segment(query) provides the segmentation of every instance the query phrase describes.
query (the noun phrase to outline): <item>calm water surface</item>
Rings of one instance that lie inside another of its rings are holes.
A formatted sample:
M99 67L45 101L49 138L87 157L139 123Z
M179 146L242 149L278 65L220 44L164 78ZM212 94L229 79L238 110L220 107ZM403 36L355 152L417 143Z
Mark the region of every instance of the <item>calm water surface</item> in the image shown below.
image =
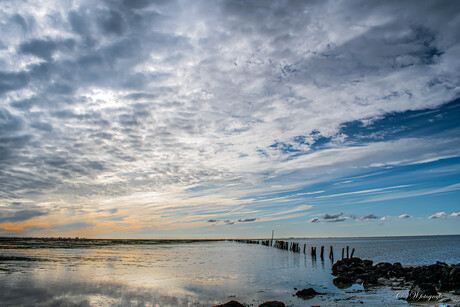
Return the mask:
M177 306L210 306L234 299L254 307L267 300L280 300L291 306L329 305L343 306L368 304L395 306L408 304L396 298L397 292L384 287L365 291L358 285L342 290L338 289L333 285L330 273L331 261L326 257L325 261L311 259L310 255L288 252L265 246L238 243L229 241L184 243L153 241L149 244L110 244L106 245L88 244L74 248L55 242L44 244L17 243L0 244L0 296L0 302L7 306ZM460 262L460 236L398 238L304 239L292 240L310 246L333 245L337 256L342 247L348 245L356 249L355 255L376 261L400 262L408 264L433 263L437 260L453 263ZM328 293L306 302L294 296L296 289L312 287L319 292ZM11 260L13 256L29 258Z

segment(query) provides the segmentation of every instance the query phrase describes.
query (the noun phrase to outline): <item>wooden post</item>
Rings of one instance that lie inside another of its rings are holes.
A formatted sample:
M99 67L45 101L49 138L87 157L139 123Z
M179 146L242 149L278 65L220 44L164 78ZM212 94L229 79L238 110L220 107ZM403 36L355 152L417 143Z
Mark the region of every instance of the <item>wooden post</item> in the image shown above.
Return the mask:
M321 250L320 255L321 259L324 259L324 246L321 246Z
M303 254L304 253L305 255L306 251L306 244L304 244Z
M331 245L330 248L329 259L333 259L334 258L333 253L333 248Z
M353 247L351 254L351 257L349 258L353 258L353 257L355 250Z
M343 261L344 257L344 248L342 248L342 258L341 258Z
M346 249L346 255L348 259L349 257L349 246L347 246Z
M273 245L274 231L273 229L272 231L272 235L270 243L270 247L271 246Z

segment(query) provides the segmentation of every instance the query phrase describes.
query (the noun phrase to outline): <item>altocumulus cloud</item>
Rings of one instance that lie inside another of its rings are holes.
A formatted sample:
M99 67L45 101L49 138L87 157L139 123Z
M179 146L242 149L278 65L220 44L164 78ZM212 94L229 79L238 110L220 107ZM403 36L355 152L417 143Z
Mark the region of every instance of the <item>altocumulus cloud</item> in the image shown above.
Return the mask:
M379 218L380 217L373 215L375 214L370 214L360 217L356 217L354 218L361 221L370 220L374 220Z
M249 222L253 219L238 219L260 209L272 213L277 211L253 200L249 187L257 187L261 193L282 185L265 186L265 179L289 174L299 170L318 181L325 180L331 168L344 165L351 168L367 167L378 160L380 166L395 161L411 162L423 152L428 158L459 155L451 150L459 141L454 137L429 142L413 137L396 141L384 139L385 133L373 133L385 140L360 143L344 131L345 123L373 123L387 114L438 107L458 97L458 5L456 1L436 2L380 2L356 1L352 3L293 1L280 2L230 1L103 1L96 4L92 1L18 1L0 3L0 202L24 201L50 207L60 214L89 216L98 209L118 209L114 215L129 216L147 227L152 222L145 216L153 216L158 223L199 226L198 219L206 225L206 218L183 217L181 210L198 215L219 216L225 210L227 221ZM25 210L3 213L1 219L18 221L48 211ZM341 197L378 193L386 190L367 189L359 192L336 194ZM325 222L342 222L348 218L333 214L323 216ZM295 209L300 202L286 200L285 212ZM246 202L254 211L236 212Z
M335 219L343 215L343 212L336 214L327 214L327 213L322 216L323 219L326 220Z
M453 212L449 215L445 212L438 212L434 214L430 216L429 215L429 219L440 219L451 218L455 218L460 216L460 212Z

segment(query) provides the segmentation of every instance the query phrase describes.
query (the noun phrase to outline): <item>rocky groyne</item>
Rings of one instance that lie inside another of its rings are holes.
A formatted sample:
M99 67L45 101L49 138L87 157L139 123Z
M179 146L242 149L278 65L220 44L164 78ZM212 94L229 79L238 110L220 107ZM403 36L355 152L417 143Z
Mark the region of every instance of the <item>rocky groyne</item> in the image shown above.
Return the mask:
M336 276L333 281L334 285L340 288L346 288L354 284L361 284L366 288L376 286L391 286L394 290L398 290L402 287L411 287L406 298L409 301L436 300L441 297L437 292L451 292L455 294L460 294L460 264L450 265L440 262L432 265L428 265L411 267L405 267L398 263L390 263L384 262L373 265L373 261L369 260L364 260L356 258L348 258L337 261L332 267L332 275Z

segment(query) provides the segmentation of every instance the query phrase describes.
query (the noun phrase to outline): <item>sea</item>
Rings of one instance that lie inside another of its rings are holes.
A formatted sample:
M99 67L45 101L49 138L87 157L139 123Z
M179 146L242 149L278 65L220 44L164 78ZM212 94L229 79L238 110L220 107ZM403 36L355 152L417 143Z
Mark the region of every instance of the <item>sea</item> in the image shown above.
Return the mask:
M249 306L257 306L264 302L274 300L282 301L288 306L409 306L403 298L407 295L408 288L394 289L388 287L380 287L365 289L359 284L346 289L339 289L332 284L331 265L341 257L342 249L354 250L354 256L379 262L399 262L404 265L415 265L432 264L439 261L451 264L460 263L460 235L446 236L338 238L294 238L274 239L300 243L301 252L293 252L258 244L249 244L228 240L118 240L84 239L0 238L0 306L212 306L235 300ZM321 293L310 300L304 300L295 296L296 291L310 287ZM321 259L319 253L321 246L325 246L325 258ZM334 261L328 258L331 245L335 256ZM311 256L311 247L316 247L317 258ZM431 304L438 306L444 305L438 302ZM306 252L302 253L304 243Z

